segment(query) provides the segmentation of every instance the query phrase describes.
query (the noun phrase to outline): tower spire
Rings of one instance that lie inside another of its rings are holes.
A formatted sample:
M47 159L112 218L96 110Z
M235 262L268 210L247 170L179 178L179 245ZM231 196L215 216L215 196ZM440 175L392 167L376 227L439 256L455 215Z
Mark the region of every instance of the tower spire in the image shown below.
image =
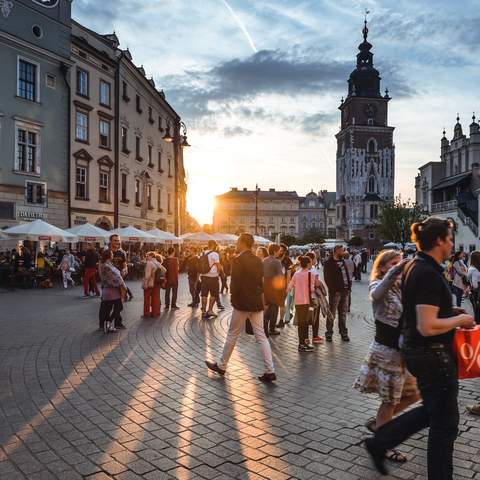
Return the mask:
M365 9L365 16L364 23L364 27L362 31L363 32L364 42L367 42L368 34L369 30L368 29L367 23L368 21L368 14L371 12L367 9Z

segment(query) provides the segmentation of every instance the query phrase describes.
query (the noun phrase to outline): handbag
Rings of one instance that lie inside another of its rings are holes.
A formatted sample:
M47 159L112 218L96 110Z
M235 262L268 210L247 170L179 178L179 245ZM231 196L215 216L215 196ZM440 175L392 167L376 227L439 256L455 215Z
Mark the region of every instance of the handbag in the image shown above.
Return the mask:
M457 360L458 374L458 379L480 378L480 325L478 325L472 329L457 329L454 336L454 348Z
M318 297L316 296L315 289L313 293L311 290L311 273L309 270L308 275L308 286L310 303L310 307L314 308L314 309L319 307L320 305Z

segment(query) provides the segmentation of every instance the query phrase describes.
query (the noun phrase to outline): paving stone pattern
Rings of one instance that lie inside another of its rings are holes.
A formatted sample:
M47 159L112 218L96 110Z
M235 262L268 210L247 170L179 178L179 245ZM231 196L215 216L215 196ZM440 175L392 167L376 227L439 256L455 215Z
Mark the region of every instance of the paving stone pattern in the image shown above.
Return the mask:
M179 311L165 313L157 320L141 320L141 291L139 282L131 282L136 298L125 306L124 315L128 330L106 336L96 331L99 301L95 299L80 300L81 289L0 292L0 476L1 480L86 479L96 480L239 479L323 479L346 480L378 478L359 443L368 434L362 424L377 410L378 402L374 397L363 396L350 388L372 338L372 326L366 279L355 285L350 323L351 343L345 345L336 334L333 344L319 345L314 353L298 355L296 341L296 327L286 326L281 335L271 340L278 378L276 385L262 385L255 377L263 371L261 357L253 338L242 335L224 379L207 372L203 360L216 356L223 346L229 315L229 308L213 321L204 321L187 307L186 282L182 276ZM455 462L457 479L480 479L480 420L461 413L461 433L456 445ZM401 447L409 455L409 463L392 469L391 479L425 479L426 432L421 432ZM479 398L480 381L461 382L461 409Z

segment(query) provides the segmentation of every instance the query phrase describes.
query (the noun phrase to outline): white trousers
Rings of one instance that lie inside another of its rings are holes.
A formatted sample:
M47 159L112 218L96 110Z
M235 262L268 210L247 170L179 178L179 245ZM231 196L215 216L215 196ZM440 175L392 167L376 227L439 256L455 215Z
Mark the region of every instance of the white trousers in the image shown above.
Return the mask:
M263 358L266 373L274 373L274 368L271 349L269 341L265 334L263 317L264 311L256 312L249 312L233 309L232 316L230 322L229 327L222 354L219 360L218 365L220 369L225 370L235 347L239 334L245 330L246 319L250 319L254 333L256 341L260 346Z

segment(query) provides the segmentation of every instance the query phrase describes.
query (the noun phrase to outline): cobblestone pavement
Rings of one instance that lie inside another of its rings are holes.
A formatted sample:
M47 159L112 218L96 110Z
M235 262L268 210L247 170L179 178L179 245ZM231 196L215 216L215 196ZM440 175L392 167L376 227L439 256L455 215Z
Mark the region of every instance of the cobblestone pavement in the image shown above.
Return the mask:
M279 381L274 385L262 385L255 377L262 372L261 356L253 339L243 334L224 379L208 373L203 361L219 353L225 336L229 314L228 309L213 321L204 321L185 306L179 311L165 313L157 320L141 320L141 290L138 282L132 284L136 298L125 306L125 321L129 329L107 336L97 332L98 299L80 300L80 290L21 291L0 293L0 478L4 480L25 479L116 479L120 480L199 479L378 479L358 442L367 434L363 424L375 411L378 404L375 398L360 395L350 387L372 338L366 283L355 284L350 330L352 342L346 345L335 335L333 344L320 345L314 353L299 355L296 348L296 327L288 326L271 342ZM461 434L456 445L456 478L480 478L480 420L461 414ZM409 463L392 469L391 479L425 479L425 431L401 446L409 456ZM461 409L479 397L480 381L465 381L461 388ZM180 305L188 304L184 293L180 298Z

